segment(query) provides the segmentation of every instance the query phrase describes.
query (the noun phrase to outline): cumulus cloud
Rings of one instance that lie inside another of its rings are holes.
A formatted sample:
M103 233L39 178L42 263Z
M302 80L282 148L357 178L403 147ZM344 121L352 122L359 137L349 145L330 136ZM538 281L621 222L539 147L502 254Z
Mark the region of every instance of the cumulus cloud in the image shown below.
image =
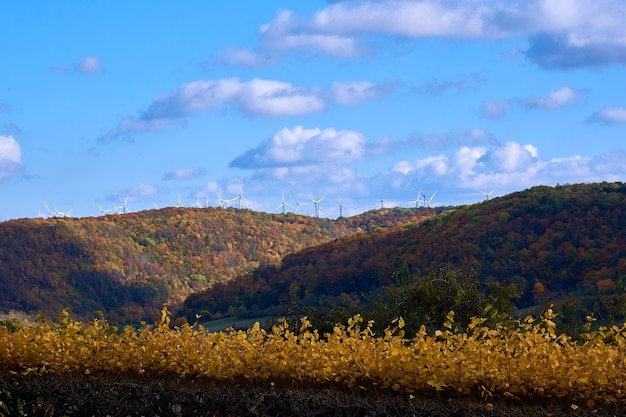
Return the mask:
M19 144L13 136L0 135L0 180L17 175L22 171L22 150Z
M485 198L479 191L498 190L494 196L538 185L555 185L559 183L610 181L626 181L625 151L590 157L568 155L544 159L535 145L511 141L503 143L480 129L440 133L397 140L386 138L374 141L368 140L357 131L297 127L280 130L271 137L236 158L230 163L231 167L251 170L252 174L246 181L246 191L274 189L290 191L301 197L318 193L322 195L340 195L366 209L380 206L381 198L386 206L397 204L408 206L417 188L430 195L439 189L435 203L461 204ZM384 153L389 160L395 155L403 155L384 172L366 174L368 162ZM219 189L214 183L212 189Z
M206 170L202 168L179 168L172 171L168 172L164 175L164 179L167 180L190 179L195 179L201 177L206 174Z
M530 108L543 109L557 109L569 105L578 103L584 100L585 93L582 91L575 91L566 86L556 90L551 91L544 95L539 97L533 97L525 100L526 106Z
M172 124L184 124L185 118L204 113L217 108L230 108L252 117L271 117L300 116L318 113L326 109L328 100L343 105L348 105L370 100L380 99L391 92L397 85L392 82L377 83L366 81L343 83L335 82L328 89L299 87L287 82L254 78L249 81L241 81L236 78L194 81L184 84L178 89L170 93L157 95L145 111L141 112L138 117L126 116L120 120L117 127L99 136L98 141L102 142L141 133L162 131Z
M530 144L523 145L515 141L489 146L463 146L455 149L448 153L428 156L413 161L405 160L397 162L391 169L376 176L372 181L381 189L408 191L417 183L423 189L440 189L439 197L466 194L472 190L478 198L478 191L496 188L500 194L539 185L555 185L559 183L595 182L606 181L626 181L626 167L623 163L626 153L621 151L599 156L585 157L576 155L542 159L537 148Z
M137 117L127 116L121 120L116 128L100 136L98 140L102 142L137 133L161 131L173 123L181 123L184 118L224 106L230 106L250 116L269 117L304 115L323 111L326 105L317 89L306 89L295 86L289 83L272 80L254 79L247 82L242 82L236 78L192 82L184 84L177 90L171 93L157 95L148 108Z
M605 108L593 113L587 120L588 123L600 123L608 125L617 124L622 124L626 123L626 108L619 107L617 108Z
M387 175L402 174L404 182L410 181L429 184L433 187L454 192L470 189L477 190L488 187L513 188L526 186L536 180L536 173L544 164L539 158L537 147L530 145L521 145L515 142L510 142L489 147L477 147L463 146L458 148L448 155L443 154L420 159L414 162L403 161L396 164Z
M537 159L538 155L537 149L531 145L521 145L515 142L508 142L501 146L495 147L478 159L478 162L490 167L495 171L504 173L519 172L526 171L529 166Z
M306 129L301 126L297 126L291 129L285 128L278 132L255 148L249 150L235 159L230 163L231 167L250 169L304 166L330 165L340 163L348 163L363 159L366 149L366 139L361 133L348 130L338 131L334 129Z
M373 37L395 36L407 39L432 38L477 39L499 39L513 37L527 37L530 45L524 56L544 68L566 68L603 65L614 63L626 64L626 32L623 5L616 0L568 0L556 2L552 0L502 1L490 0L461 2L457 1L425 0L419 1L397 0L393 1L354 1L334 3L310 16L298 16L290 11L280 11L274 20L261 26L258 31L258 45L253 51L236 48L221 52L221 61L228 64L261 65L276 62L280 56L289 53L313 52L337 58L351 58L367 53L369 49L368 41Z

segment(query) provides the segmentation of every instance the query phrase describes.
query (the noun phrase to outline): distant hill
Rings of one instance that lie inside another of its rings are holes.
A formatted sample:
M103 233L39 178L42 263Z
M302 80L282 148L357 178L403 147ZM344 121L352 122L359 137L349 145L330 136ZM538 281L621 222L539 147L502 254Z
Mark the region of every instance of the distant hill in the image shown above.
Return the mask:
M185 302L186 312L225 315L234 311L248 314L249 310L268 311L274 308L295 305L314 305L331 300L339 305L357 305L380 288L391 284L394 271L405 264L413 274L447 265L460 265L477 271L482 282L498 282L522 290L523 294L516 307L522 309L557 301L566 320L584 320L584 314L592 311L603 319L624 318L626 307L626 185L621 183L600 183L550 187L542 186L472 205L460 207L425 221L370 233L353 235L294 253L284 258L280 268L272 264L224 285L218 285L209 290L191 295Z
M391 209L369 212L362 215L337 220L321 219L292 214L271 214L247 210L212 208L203 209L183 208L169 208L134 213L86 218L19 219L0 223L0 311L16 310L34 314L42 312L53 316L66 307L78 318L90 317L95 311L101 311L111 320L125 321L154 320L165 302L174 307L191 294L264 266L279 265L284 255L355 233L367 232L375 228L415 222L434 215L432 210Z

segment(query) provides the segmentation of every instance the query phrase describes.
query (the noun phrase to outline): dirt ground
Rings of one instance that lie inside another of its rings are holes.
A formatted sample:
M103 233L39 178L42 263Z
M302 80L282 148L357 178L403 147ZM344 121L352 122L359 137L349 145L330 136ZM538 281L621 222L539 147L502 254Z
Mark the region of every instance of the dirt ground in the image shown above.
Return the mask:
M111 376L46 376L3 373L0 377L0 415L13 416L185 416L296 416L300 417L345 416L355 417L384 416L465 416L469 417L574 416L617 416L626 414L626 409L624 405L591 409L573 404L565 398L556 402L520 400L492 402L463 398L452 398L443 394L435 395L431 398L415 397L384 392L291 389L287 387L266 386L262 387L219 385L169 379L130 379Z

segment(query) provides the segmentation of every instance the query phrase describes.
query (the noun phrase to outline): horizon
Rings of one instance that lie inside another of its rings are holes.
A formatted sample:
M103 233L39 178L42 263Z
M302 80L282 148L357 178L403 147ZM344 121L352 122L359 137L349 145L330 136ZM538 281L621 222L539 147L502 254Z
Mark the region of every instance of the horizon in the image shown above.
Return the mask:
M92 217L117 210L138 211L182 205L219 207L223 200L236 199L229 205L272 213L293 212L300 202L300 214L315 216L314 200L321 199L319 217L347 217L378 208L413 207L417 204L456 206L475 203L541 185L626 181L626 100L621 87L626 58L626 14L616 1L486 0L462 2L444 0L316 1L299 4L276 0L259 4L249 2L162 4L139 1L127 4L65 2L56 5L41 0L5 5L0 21L7 60L0 73L0 221L71 211L73 217Z

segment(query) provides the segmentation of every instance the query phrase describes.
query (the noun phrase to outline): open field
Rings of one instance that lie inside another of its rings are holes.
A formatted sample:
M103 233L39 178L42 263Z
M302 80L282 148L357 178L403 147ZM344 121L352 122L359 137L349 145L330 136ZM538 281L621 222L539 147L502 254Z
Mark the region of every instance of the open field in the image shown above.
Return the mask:
M442 329L430 334L423 329L410 337L404 334L404 322L400 317L381 335L374 335L369 324L356 315L347 326L337 325L331 333L321 335L311 329L305 317L298 328L292 328L284 321L268 332L256 325L245 331L212 332L186 325L171 329L169 311L163 310L161 319L152 326L119 329L100 319L86 325L68 318L58 323L44 323L30 327L0 327L0 369L8 380L3 389L4 403L32 392L23 384L57 381L62 384L56 392L72 393L74 381L85 379L85 384L96 384L86 397L66 399L70 404L107 390L128 392L124 385L139 379L138 393L155 385L165 390L200 387L239 390L249 399L266 391L299 402L303 392L315 392L323 396L347 395L355 401L379 403L381 397L399 398L410 403L435 399L441 404L473 404L481 409L505 405L567 408L576 414L625 410L626 374L626 326L600 327L582 334L580 341L556 332L551 310L536 319L529 317L508 327L486 328L483 319L475 318L466 329L457 329L452 312ZM138 399L119 394L130 402Z

